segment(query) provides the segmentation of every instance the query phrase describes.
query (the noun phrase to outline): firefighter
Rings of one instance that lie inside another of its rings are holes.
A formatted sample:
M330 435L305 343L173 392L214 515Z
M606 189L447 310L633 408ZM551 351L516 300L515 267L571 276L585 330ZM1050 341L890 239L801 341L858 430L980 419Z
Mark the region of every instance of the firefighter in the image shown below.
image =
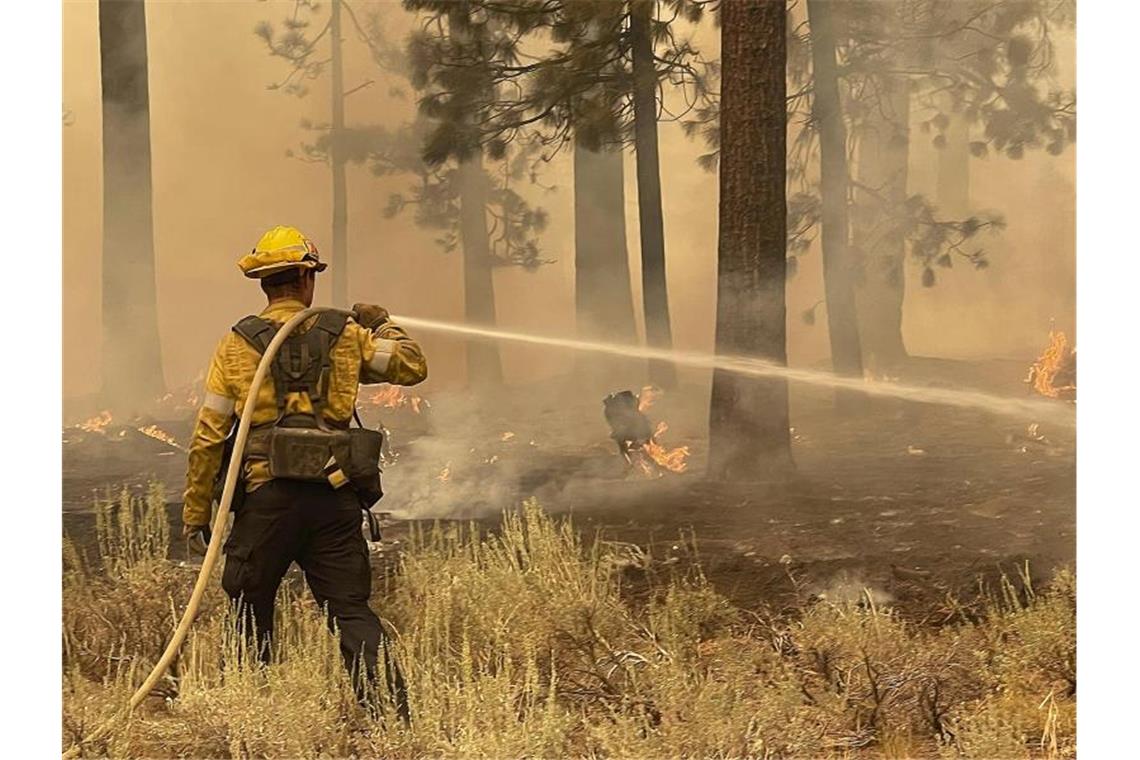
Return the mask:
M354 447L364 431L351 428L359 383L417 384L426 378L426 363L420 347L377 305L356 304L353 319L331 311L313 317L285 340L258 395L242 466L232 530L223 548L226 558L221 585L236 607L237 619L263 662L268 660L277 589L290 564L297 562L316 601L327 609L329 624L339 632L341 651L358 695L367 700L377 677L379 650L383 649L386 681L402 717L408 718L402 678L390 659L381 623L368 604L371 587L369 553L362 529L362 514L379 496L378 456L362 455ZM182 534L191 541L208 540L213 498L229 435L245 403L262 353L278 328L299 311L312 305L317 273L325 269L316 248L298 229L280 226L268 231L238 265L246 277L258 279L269 303L259 315L243 319L219 342L207 371L204 401L198 415L189 451Z

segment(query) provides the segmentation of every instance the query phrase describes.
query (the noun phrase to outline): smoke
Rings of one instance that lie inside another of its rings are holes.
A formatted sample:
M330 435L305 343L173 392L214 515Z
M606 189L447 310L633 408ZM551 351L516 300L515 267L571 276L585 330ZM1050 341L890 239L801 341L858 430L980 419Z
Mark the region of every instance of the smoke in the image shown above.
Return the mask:
M376 508L400 519L473 519L495 515L533 496L550 509L573 509L576 503L596 503L617 497L616 488L630 494L669 487L678 481L669 477L651 481L626 467L604 421L601 398L579 388L547 385L545 392L476 397L466 393L443 393L435 395L420 421L403 412L385 418L396 460L384 467L383 481L386 495ZM425 434L416 435L417 429L426 427Z
M284 73L252 31L258 21L287 16L293 3L149 3L148 9L154 221L159 328L166 381L174 387L202 371L217 341L239 318L262 307L261 291L239 274L234 263L269 226L292 223L307 232L328 255L331 244L330 178L327 166L287 158L284 152L310 137L298 124L328 121L328 82L314 79L309 96L299 99L266 89ZM1002 356L1033 357L1044 343L1050 316L1061 330L1071 330L1073 307L1073 150L1059 157L1031 154L1019 162L996 158L971 161L971 192L978 207L1001 210L1010 224L1000 237L986 241L992 266L983 272L964 267L939 272L937 286L922 289L916 269L908 269L903 331L912 354L952 357ZM71 116L64 130L64 390L67 397L94 392L100 382L101 148L97 4L64 3L64 97ZM372 177L365 166L348 166L349 202L350 300L381 303L394 312L454 321L463 315L461 257L440 253L432 232L417 229L408 215L386 220L381 212L390 194L405 189L402 177ZM695 163L706 147L685 137L678 123L660 123L666 252L675 345L685 351L709 352L713 346L716 274L717 178ZM507 268L495 272L499 324L509 330L574 334L573 191L570 151L564 151L541 166L543 188L525 188L528 200L549 210L550 224L542 242L544 254L557 261L532 273ZM799 315L822 298L822 273L817 245L802 255L787 290L789 363L810 367L828 356L826 318L808 326ZM345 82L348 87L375 80L347 100L348 123L395 125L415 112L412 98L390 94L395 84L377 71L363 47L346 41ZM573 356L520 344L502 348L508 384L536 382L571 369ZM433 368L425 395L460 386L464 380L464 341L441 334L420 334ZM631 283L639 326L641 297L635 173L627 151L625 203ZM916 137L911 158L911 191L929 195L933 180L922 171L935 163L932 149ZM411 19L395 3L380 6L394 38L401 38ZM718 57L716 28L707 23L695 32L694 43L711 59ZM328 302L328 281L318 283L317 303ZM1073 60L1067 40L1058 57L1063 67Z

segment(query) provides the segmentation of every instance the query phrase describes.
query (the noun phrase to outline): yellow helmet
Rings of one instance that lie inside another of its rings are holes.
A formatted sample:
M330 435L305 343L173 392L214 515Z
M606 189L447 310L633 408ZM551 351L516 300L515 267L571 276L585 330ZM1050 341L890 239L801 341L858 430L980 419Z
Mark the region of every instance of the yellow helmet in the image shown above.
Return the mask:
M319 272L324 270L328 265L320 261L318 251L311 241L296 228L287 226L277 226L265 233L251 252L240 259L238 266L246 277L258 279L292 268L314 269Z

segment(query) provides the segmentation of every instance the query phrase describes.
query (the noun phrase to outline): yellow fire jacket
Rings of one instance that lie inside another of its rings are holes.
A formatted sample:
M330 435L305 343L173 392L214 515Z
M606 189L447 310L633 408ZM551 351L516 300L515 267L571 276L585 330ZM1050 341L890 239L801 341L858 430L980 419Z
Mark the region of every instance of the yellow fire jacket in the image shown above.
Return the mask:
M206 525L210 522L213 485L221 463L224 441L244 406L261 356L248 342L231 331L218 344L206 375L204 402L198 414L188 456L187 486L184 494L183 523L192 526ZM347 423L351 418L360 384L390 383L398 385L414 385L426 379L427 365L419 345L389 319L373 331L350 319L330 351L331 367L324 417L332 422ZM272 377L267 375L259 392L251 425L270 423L278 416ZM272 302L259 316L268 321L281 324L305 307L301 301L289 299ZM271 479L266 461L254 461L245 463L246 489L250 492ZM313 412L308 393L291 393L286 396L286 414Z

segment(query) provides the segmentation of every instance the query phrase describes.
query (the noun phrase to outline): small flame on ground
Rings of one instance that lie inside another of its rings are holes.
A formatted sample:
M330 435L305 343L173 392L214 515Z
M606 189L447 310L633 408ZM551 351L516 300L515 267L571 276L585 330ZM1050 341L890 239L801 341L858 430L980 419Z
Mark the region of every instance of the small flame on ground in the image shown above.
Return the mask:
M504 442L508 441L515 437L515 433L510 431L506 431L501 434L500 439L503 443Z
M186 450L176 440L173 436L155 425L151 424L146 426L137 428L138 432L149 437L160 441L180 450Z
M370 395L369 402L375 406L394 409L408 407L416 414L420 414L423 407L430 407L430 403L421 397L408 392L400 386L389 385L379 389Z
M1051 329L1049 335L1049 344L1039 358L1033 363L1025 380L1039 394L1046 397L1067 400L1076 400L1076 348L1070 346L1065 333Z
M440 482L447 482L450 480L451 468L451 462L448 462L442 469L437 477Z
M105 434L107 426L112 422L112 416L109 411L105 410L97 415L77 425L77 427L87 432Z
M191 382L167 392L155 400L155 406L160 409L170 410L175 412L192 410L196 410L201 406L203 399L202 393L205 381L205 372L200 372Z
M684 472L687 468L687 459L690 453L689 446L683 446L671 449L667 449L658 442L660 438L668 429L668 424L661 420L657 425L652 439L645 444L644 449L659 468L676 473Z
M668 425L663 421L657 424L651 439L631 449L628 461L640 469L641 474L648 478L658 478L663 476L665 472L681 473L687 469L687 459L690 453L689 446L684 446L668 449L659 442L659 438L668 430Z

